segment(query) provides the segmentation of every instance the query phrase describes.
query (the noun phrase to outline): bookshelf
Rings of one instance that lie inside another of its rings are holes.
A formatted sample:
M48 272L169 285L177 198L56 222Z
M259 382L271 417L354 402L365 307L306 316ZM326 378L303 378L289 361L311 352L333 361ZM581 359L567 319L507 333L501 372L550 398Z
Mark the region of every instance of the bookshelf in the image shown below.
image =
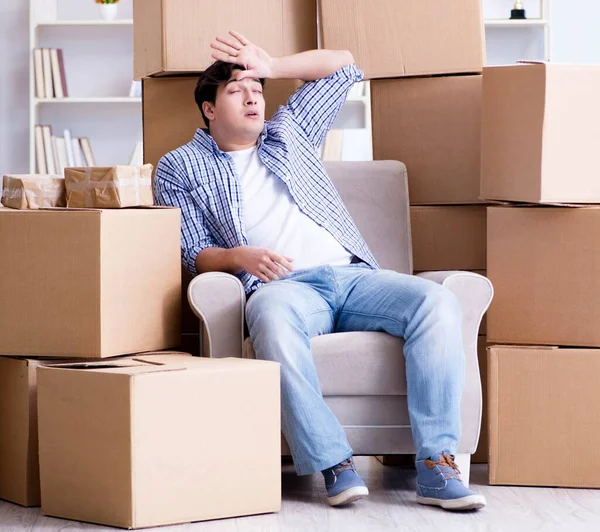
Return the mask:
M487 64L493 65L513 63L519 60L540 60L549 61L551 57L551 39L550 6L551 0L521 0L526 12L527 18L522 20L510 19L510 11L514 3L514 0L483 0L484 18L486 40Z
M64 137L64 130L68 129L72 137L89 139L96 164L104 166L119 164L128 164L142 137L142 106L140 96L129 97L133 74L133 11L132 0L120 0L117 20L107 21L101 18L98 5L92 0L30 0L30 17L29 22L30 78L29 99L30 105L29 162L30 172L35 173L38 169L36 162L35 125L51 125L54 137ZM38 97L36 90L36 70L33 51L40 48L59 49L63 51L64 67L68 96L63 98L49 97Z

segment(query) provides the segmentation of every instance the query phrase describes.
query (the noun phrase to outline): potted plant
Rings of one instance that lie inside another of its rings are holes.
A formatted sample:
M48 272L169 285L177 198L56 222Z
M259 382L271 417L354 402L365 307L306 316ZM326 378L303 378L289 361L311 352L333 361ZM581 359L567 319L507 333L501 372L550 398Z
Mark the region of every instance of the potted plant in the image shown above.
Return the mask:
M109 21L115 20L117 15L118 8L118 4L119 0L96 0L96 4L100 4L100 12L103 19Z

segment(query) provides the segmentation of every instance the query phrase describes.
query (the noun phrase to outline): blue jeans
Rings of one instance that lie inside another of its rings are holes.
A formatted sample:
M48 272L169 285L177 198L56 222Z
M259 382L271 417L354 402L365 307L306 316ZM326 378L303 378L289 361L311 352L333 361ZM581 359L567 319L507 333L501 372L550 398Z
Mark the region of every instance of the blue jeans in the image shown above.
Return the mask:
M388 270L376 270L363 263L344 266L325 266L299 271L263 286L250 298L246 307L246 319L257 358L281 363L282 431L290 447L297 474L306 475L332 467L353 454L342 426L324 401L311 352L310 337L335 332L362 331L382 331L406 340L404 350L406 369L408 406L417 461L442 451L455 454L461 429L460 408L464 379L464 355L462 341L462 316L458 301L449 290L429 280Z

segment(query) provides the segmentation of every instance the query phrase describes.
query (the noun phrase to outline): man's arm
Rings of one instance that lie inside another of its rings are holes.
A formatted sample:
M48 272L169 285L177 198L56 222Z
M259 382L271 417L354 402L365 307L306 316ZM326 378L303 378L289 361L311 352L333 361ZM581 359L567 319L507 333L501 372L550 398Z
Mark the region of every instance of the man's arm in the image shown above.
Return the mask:
M247 77L258 78L289 79L299 79L305 81L311 81L327 77L342 68L355 62L350 51L326 50L313 50L282 57L272 58L266 51L250 42L244 37L236 32L230 30L230 37L226 38L218 37L210 46L216 51L212 54L212 58L243 66L246 70L237 72L236 79L240 80Z

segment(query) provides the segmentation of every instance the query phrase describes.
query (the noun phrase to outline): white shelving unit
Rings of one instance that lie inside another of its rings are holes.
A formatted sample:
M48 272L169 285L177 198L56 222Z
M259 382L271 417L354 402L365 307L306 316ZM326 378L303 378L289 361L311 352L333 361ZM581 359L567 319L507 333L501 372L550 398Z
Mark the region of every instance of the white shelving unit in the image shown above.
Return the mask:
M51 125L54 135L62 137L64 129L69 129L73 137L88 137L98 165L127 164L136 145L141 139L141 97L128 98L133 75L133 37L132 0L120 0L119 5L119 16L114 22L101 19L99 9L93 0L30 0L30 19L29 23L30 45L30 121L29 164L31 174L36 171L34 132L36 124ZM35 48L59 48L63 51L69 98L36 98L33 53Z
M487 64L501 64L512 63L519 60L540 60L549 61L551 57L551 35L550 0L521 0L528 18L522 20L510 19L510 11L513 4L513 0L483 0L486 36Z

